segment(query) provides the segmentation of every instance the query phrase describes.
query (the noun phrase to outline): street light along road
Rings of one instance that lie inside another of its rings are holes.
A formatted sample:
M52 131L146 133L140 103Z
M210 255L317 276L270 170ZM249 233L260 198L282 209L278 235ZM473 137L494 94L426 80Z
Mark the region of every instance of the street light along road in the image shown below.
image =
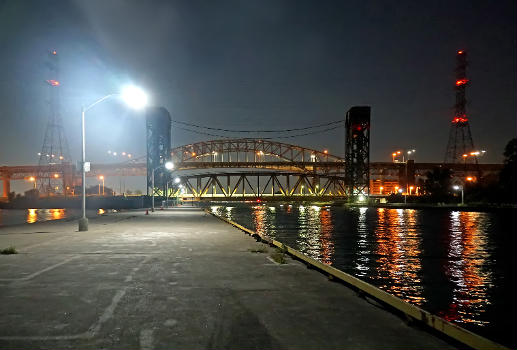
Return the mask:
M133 109L143 109L147 104L148 98L144 91L137 87L130 85L132 86L127 86L122 89L121 93L116 93L107 95L99 99L87 106L82 106L81 111L82 144L82 156L81 160L82 182L82 217L78 220L79 231L88 231L88 220L86 217L86 175L85 163L86 165L85 146L85 113L96 105L104 101L113 97L121 97L124 102Z

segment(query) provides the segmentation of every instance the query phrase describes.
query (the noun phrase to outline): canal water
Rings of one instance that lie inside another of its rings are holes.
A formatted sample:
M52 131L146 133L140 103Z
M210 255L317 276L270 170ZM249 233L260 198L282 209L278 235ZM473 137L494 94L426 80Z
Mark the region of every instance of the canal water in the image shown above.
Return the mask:
M487 212L461 211L445 209L427 209L347 208L340 206L327 206L299 204L243 204L227 203L212 206L211 210L216 214L230 219L246 227L276 239L312 257L357 277L407 301L481 335L511 347L516 348L515 331L516 305L515 301L516 209Z

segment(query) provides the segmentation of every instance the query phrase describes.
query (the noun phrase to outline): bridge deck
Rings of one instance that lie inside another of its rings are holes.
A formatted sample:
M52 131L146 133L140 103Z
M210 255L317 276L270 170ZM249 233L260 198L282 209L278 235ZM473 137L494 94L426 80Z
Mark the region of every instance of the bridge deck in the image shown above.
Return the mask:
M74 222L53 222L0 228L0 247L15 245L21 254L0 257L0 281L3 299L10 302L0 303L0 344L6 348L34 348L207 349L302 349L314 348L355 349L362 348L449 349L453 347L431 335L410 327L401 319L358 297L354 292L295 261L289 260L287 265L278 265L269 260L267 253L253 253L248 250L260 245L236 229L196 209L180 209L168 211L158 211L148 216L141 212L120 213L97 218L91 221L90 231L78 233Z

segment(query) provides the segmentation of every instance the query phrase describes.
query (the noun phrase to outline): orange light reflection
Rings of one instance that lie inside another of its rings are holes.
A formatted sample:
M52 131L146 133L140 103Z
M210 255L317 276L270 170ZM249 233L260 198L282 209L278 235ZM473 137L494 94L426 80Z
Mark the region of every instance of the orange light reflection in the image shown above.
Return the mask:
M26 223L32 223L36 222L38 217L37 210L38 209L28 209L27 217L26 221L28 222Z
M487 241L482 229L486 224L485 213L475 212L451 212L451 237L449 242L448 259L445 268L447 277L454 284L453 295L448 310L439 313L439 315L447 320L462 323L476 324L481 327L489 322L482 320L480 316L485 312L487 307L490 303L488 293L488 289L492 282L491 272L485 268L486 261Z
M401 298L406 301L416 305L422 305L426 299L422 296L423 288L421 281L422 266L421 257L422 253L421 248L422 239L417 230L416 210L390 209L378 209L378 224L375 233L377 246L375 252L377 267L376 275L373 278L383 282L378 286L382 289Z

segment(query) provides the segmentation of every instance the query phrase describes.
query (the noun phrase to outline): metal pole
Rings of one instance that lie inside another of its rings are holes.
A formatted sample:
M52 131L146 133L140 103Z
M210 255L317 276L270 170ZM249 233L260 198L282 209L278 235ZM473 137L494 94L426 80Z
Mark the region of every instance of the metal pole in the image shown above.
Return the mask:
M165 207L168 208L168 201L169 195L168 182L168 178L166 181L166 198L165 196L166 200Z
M407 198L408 188L408 184L407 167L407 160L405 163L405 179L406 184L404 200L404 204L407 204Z
M151 212L154 212L155 210L154 193L154 174L155 170L153 167L152 172L152 190L151 188L152 192L152 205Z
M462 186L461 191L461 204L464 205L464 190Z
M85 172L85 110L84 105L81 109L81 114L82 136L82 160L81 164L82 172L82 216L78 223L79 225L79 231L88 231L88 220L86 217L86 193L85 186L86 188L85 177L86 179Z

